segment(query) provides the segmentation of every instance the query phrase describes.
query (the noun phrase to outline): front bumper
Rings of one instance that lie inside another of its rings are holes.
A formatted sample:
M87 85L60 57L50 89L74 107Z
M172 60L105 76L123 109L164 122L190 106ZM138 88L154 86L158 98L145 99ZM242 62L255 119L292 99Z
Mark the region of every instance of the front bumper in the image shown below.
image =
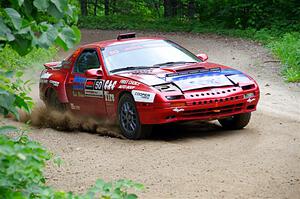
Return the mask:
M230 96L225 96L210 98L203 98L187 99L179 101L172 103L163 103L145 104L141 103L137 105L138 110L141 123L144 124L159 124L175 122L184 121L201 120L206 121L229 117L233 115L255 111L259 98L259 91L254 91L255 95L250 98L244 98L245 92L238 93Z

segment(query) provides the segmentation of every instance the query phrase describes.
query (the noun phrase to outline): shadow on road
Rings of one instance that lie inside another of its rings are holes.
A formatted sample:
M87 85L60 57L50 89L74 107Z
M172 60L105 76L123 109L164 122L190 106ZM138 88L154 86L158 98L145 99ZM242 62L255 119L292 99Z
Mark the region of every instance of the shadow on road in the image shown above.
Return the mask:
M189 138L202 138L213 137L229 135L243 132L243 130L228 130L224 129L216 122L193 121L193 122L178 123L170 124L159 125L154 127L153 132L149 140L158 140L171 141Z

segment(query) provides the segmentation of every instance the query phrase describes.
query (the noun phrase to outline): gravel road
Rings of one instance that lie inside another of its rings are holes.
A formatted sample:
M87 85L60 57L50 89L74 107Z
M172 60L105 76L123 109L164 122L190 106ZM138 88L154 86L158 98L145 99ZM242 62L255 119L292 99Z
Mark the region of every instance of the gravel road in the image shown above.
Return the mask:
M128 178L142 183L147 187L144 191L139 193L140 198L271 198L300 198L300 86L296 84L286 84L279 75L279 66L270 55L268 51L256 43L243 40L209 35L200 35L181 33L170 33L138 32L138 36L163 36L179 43L195 53L206 52L210 61L232 66L250 74L258 81L261 89L261 99L257 111L253 113L251 122L244 130L228 131L221 129L217 122L204 123L196 122L172 126L165 126L157 129L150 140L134 141L100 135L96 133L59 131L49 128L39 128L33 127L30 137L41 142L51 151L60 156L64 162L60 168L54 167L52 163L47 166L46 173L49 184L60 190L82 192L92 185L99 178L110 180L122 178ZM90 42L115 38L120 31L82 30L82 44ZM34 89L33 96L38 100L38 90Z

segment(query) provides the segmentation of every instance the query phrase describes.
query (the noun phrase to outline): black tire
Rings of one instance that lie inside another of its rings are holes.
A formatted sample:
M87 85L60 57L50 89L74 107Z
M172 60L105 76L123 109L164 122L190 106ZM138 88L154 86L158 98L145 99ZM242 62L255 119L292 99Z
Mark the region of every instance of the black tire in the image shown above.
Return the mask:
M54 90L50 90L48 93L47 98L47 103L46 101L47 108L51 108L49 109L54 110L61 112L65 112L66 111L66 107L65 104L61 103L58 98L56 92Z
M131 95L126 93L127 94L122 95L118 103L118 120L121 131L124 136L129 139L141 139L146 138L150 136L152 130L152 126L150 125L142 125L140 122L139 115L136 108L135 102L132 96Z
M231 117L223 119L220 119L218 120L220 124L221 124L223 128L234 130L241 129L245 127L249 122L251 117L251 112L247 113L246 113L235 115Z

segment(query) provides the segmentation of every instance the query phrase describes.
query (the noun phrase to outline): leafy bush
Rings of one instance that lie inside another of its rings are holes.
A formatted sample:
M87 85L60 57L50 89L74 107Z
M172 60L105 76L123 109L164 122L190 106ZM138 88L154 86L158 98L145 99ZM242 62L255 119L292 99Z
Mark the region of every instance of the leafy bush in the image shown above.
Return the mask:
M48 50L44 49L37 49L35 48L29 53L25 56L21 56L9 46L5 46L0 53L0 114L5 115L12 113L18 120L18 108L24 109L26 112L30 112L33 102L31 98L27 95L30 90L30 81L24 81L22 76L23 72L22 71L30 66L32 71L34 65L42 64L44 61L49 60L56 55L57 49L53 47L49 48Z
M31 141L25 136L21 136L15 139L11 139L7 136L1 135L0 138L0 189L1 195L5 198L13 198L18 196L22 196L27 198L35 196L34 191L45 183L45 179L43 175L43 169L45 165L45 160L49 160L50 154L42 146L35 142Z
M76 194L63 192L59 192L45 185L45 178L43 174L43 170L47 161L53 156L43 147L38 143L30 140L27 136L23 135L13 138L7 136L2 134L5 131L11 131L16 129L13 127L5 126L7 127L0 127L0 188L1 198L17 198L24 199L28 198L59 199L93 199L97 198L104 199L134 199L138 197L132 193L128 193L128 190L133 188L137 190L142 190L144 185L128 180L119 180L115 182L109 182L107 183L102 180L97 180L96 184L84 194Z
M283 71L284 76L286 77L288 81L293 82L299 82L300 80L300 33L296 32L298 33L288 33L286 34L280 39L270 43L269 46L272 50L272 51L281 61L284 66Z
M0 114L1 114L5 116L11 113L18 119L19 119L18 108L23 109L27 112L29 113L32 107L33 103L32 98L31 98L27 95L30 90L29 83L29 81L23 82L22 78L20 77L24 74L20 71L6 70L0 70Z
M74 44L79 42L80 38L80 32L76 26L77 19L76 7L70 4L68 0L60 1L62 0L35 0L31 1L17 0L9 1L0 2L0 49L8 44L21 55L25 55L31 51L33 47L48 48L54 44L54 43L66 50L70 49Z

